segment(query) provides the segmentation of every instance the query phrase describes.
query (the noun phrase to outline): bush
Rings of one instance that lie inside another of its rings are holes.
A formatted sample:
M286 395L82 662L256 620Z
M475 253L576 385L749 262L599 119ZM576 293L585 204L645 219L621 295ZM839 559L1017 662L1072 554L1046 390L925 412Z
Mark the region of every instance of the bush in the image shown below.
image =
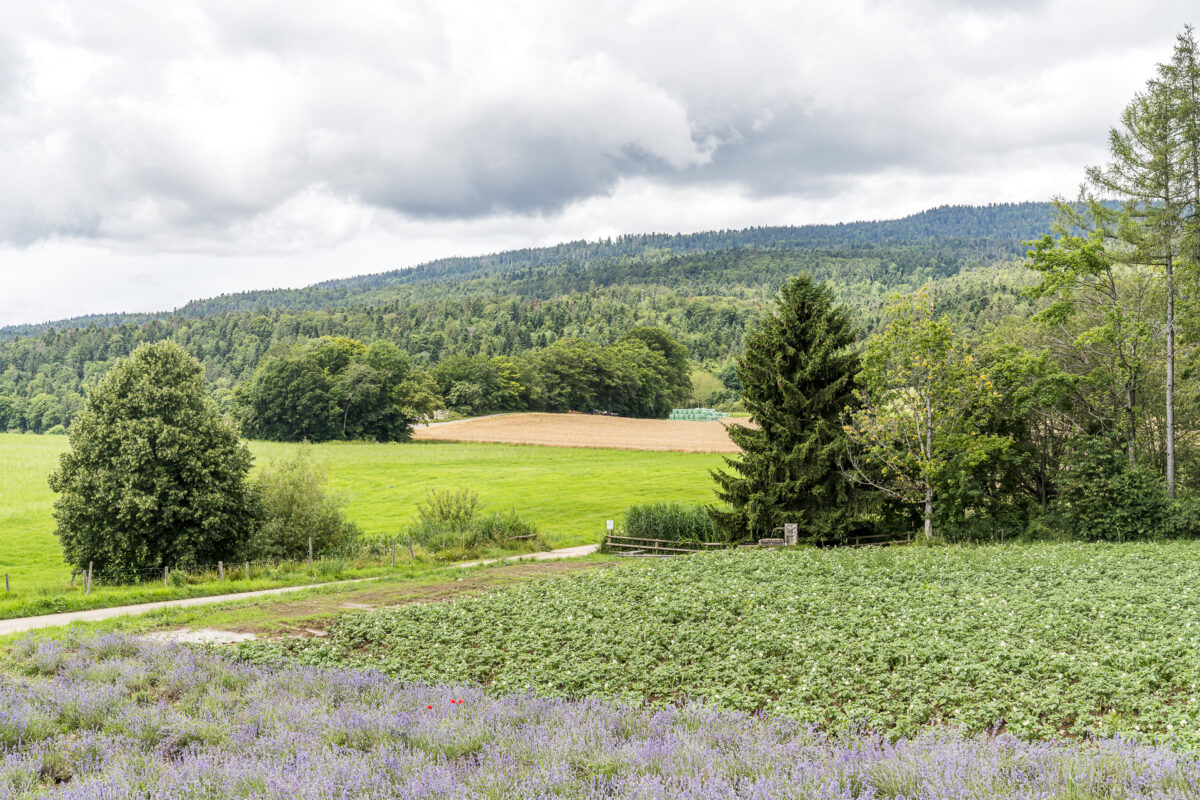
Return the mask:
M406 531L412 540L430 552L444 552L452 549L466 553L486 546L517 547L528 545L544 547L535 525L519 516L515 511L502 512L479 515L480 502L477 494L469 489L462 488L451 490L432 490L427 494L425 502L418 505L419 520Z
M1054 513L1072 538L1090 541L1127 541L1141 539L1158 539L1196 536L1198 532L1194 514L1185 504L1172 501L1167 494L1165 480L1143 467L1130 465L1126 455L1116 443L1104 437L1083 436L1076 439L1070 445L1058 483L1059 494Z
M631 506L626 513L626 535L634 537L691 542L718 542L725 541L724 535L719 527L710 517L704 507L675 503L663 503Z
M246 546L246 558L250 560L277 560L306 558L308 553L308 538L312 538L314 556L319 557L345 548L358 535L355 526L343 517L341 498L328 495L325 490L327 479L323 469L313 462L307 447L299 447L292 457L272 462L251 479L251 487L259 503L261 520Z
M466 527L475 519L479 509L479 499L477 493L466 488L459 489L431 490L427 493L424 503L418 504L418 515L422 523L445 524L454 527Z
M57 424L44 431L44 435L68 435L68 429L61 424Z

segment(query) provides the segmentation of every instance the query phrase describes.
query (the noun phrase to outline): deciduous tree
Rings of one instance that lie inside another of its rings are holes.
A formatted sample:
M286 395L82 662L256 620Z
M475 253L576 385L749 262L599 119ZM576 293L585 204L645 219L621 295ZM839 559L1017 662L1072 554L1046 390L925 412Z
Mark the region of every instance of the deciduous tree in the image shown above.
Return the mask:
M857 482L875 487L902 501L923 504L924 536L933 537L935 491L944 472L952 463L968 467L1008 444L1005 438L980 433L973 413L996 395L990 381L946 320L935 317L933 297L925 290L896 298L889 308L889 325L868 343L859 380L858 408L850 413L845 430L851 441L852 474Z
M70 448L50 478L50 487L60 494L54 503L56 530L67 561L84 570L93 561L95 569L116 579L130 579L140 571L178 565L207 564L235 555L255 525L256 508L245 482L252 458L231 427L216 414L203 388L203 368L178 345L166 341L140 347L127 359L120 360L91 392L70 430Z

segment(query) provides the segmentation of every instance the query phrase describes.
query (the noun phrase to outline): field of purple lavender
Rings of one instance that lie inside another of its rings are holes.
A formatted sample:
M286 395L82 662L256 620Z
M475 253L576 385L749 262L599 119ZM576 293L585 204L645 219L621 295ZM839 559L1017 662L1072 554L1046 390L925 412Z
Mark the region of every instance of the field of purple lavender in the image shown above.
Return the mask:
M775 718L718 711L697 705L657 710L594 700L550 700L521 695L493 699L475 688L403 684L376 672L288 667L272 670L231 662L211 653L111 636L68 643L27 640L11 649L0 668L0 796L17 800L152 800L384 798L693 798L949 799L956 798L1176 798L1200 796L1200 762L1193 756L1113 738L1032 744L1008 735L964 735L944 727L892 742L868 733L825 735L806 725Z

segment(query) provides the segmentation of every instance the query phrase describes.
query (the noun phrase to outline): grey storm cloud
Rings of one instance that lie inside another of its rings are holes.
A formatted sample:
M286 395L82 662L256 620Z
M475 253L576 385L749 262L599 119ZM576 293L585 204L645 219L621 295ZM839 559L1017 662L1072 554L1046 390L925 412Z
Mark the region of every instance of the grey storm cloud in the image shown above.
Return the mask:
M0 175L0 242L21 245L62 237L200 248L265 227L314 196L412 219L477 219L499 214L552 215L575 202L608 195L630 178L681 186L733 186L751 196L833 196L863 177L891 169L951 174L1037 161L1060 148L1101 140L1114 109L1095 98L1110 95L1120 55L1136 52L1142 73L1126 83L1135 87L1153 69L1140 49L1165 57L1191 3L1164 0L1116 14L1080 16L1081 3L944 0L811 4L612 0L600 3L268 3L115 1L9 5L0 19Z

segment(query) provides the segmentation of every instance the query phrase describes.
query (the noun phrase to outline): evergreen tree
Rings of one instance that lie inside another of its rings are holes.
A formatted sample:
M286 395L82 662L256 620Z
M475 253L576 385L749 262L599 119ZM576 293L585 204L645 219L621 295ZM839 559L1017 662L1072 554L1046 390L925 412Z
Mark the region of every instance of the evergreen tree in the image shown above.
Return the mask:
M798 522L802 537L810 540L841 536L852 518L851 488L840 468L846 445L840 416L854 398L854 377L859 365L850 318L827 287L817 285L803 273L787 282L777 296L774 310L748 338L746 352L737 365L743 398L757 428L731 426L730 435L743 454L725 458L731 472L713 471L718 497L732 508L710 510L713 517L733 539L764 535L786 522Z
M203 368L177 344L168 341L140 346L128 359L120 360L91 392L70 430L70 448L50 478L50 487L60 494L54 505L57 531L67 562L85 570L89 563L110 580L131 580L137 573L169 566L212 563L235 555L247 539L257 514L245 481L252 456L233 430L216 414L203 389Z

